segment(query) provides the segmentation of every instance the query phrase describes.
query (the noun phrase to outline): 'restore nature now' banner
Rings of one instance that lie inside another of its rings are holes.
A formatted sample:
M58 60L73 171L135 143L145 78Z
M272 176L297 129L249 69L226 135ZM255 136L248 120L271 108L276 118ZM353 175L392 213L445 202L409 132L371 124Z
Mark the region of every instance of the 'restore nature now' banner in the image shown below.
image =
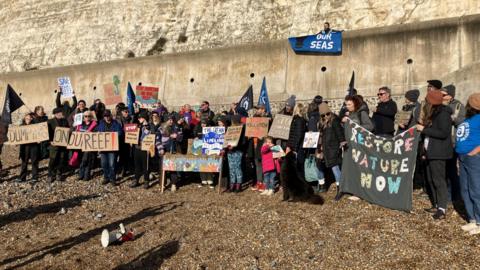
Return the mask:
M349 119L345 126L346 138L348 143L348 147L343 156L342 170L341 191L355 195L369 202L385 207L398 210L409 211L412 209L413 176L415 169L419 136L417 130L413 127L402 133L392 138L384 138L375 135Z

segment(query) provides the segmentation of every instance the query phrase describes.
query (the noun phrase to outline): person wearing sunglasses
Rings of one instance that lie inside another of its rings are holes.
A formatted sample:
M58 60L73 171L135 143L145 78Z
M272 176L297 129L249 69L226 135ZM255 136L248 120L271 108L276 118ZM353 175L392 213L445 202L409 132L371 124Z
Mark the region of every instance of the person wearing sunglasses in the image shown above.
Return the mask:
M336 193L335 200L338 201L342 196L339 186L340 185L341 173L340 167L342 162L342 152L341 147L346 143L344 131L342 127L340 119L333 113L327 103L322 103L319 105L320 119L318 126L318 130L320 133L316 154L317 158L325 166L318 166L322 173L321 175L325 175L324 169L332 169L336 184ZM320 191L325 191L325 179L319 179Z
M372 118L374 125L374 134L378 136L387 137L393 137L395 130L394 126L395 116L397 112L397 104L391 98L391 89L385 86L379 88L377 95L379 102L376 107L372 108L373 114Z

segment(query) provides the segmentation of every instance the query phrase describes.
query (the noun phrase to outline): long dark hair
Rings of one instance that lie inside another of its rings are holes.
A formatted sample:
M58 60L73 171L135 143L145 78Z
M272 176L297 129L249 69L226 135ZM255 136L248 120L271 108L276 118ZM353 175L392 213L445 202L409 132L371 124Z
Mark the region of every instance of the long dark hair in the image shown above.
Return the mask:
M466 118L469 118L475 116L475 115L480 113L480 110L478 110L472 107L471 106L468 102L465 108L466 110Z

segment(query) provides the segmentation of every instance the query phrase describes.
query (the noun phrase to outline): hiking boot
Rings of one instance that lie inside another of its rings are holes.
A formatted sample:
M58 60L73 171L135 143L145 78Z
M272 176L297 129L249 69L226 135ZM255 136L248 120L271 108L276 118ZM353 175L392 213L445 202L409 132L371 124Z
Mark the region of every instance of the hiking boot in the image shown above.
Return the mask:
M237 193L242 191L241 188L241 184L235 184L234 191L235 192Z
M437 220L441 220L446 219L446 215L445 212L440 209L439 208L433 216L432 215L433 219Z
M336 195L334 200L337 201L338 201L342 198L344 194L341 192L339 187L337 185Z

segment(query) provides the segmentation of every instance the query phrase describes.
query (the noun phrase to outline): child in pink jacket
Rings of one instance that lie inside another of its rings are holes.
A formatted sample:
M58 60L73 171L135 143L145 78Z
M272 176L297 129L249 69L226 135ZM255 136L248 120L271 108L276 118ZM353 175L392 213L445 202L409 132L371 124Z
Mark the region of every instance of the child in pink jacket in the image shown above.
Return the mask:
M260 195L266 195L270 196L274 194L275 183L276 171L276 166L275 161L273 157L273 153L271 148L274 146L272 137L266 137L263 144L261 148L262 160L262 166L264 178L264 182L267 188Z

